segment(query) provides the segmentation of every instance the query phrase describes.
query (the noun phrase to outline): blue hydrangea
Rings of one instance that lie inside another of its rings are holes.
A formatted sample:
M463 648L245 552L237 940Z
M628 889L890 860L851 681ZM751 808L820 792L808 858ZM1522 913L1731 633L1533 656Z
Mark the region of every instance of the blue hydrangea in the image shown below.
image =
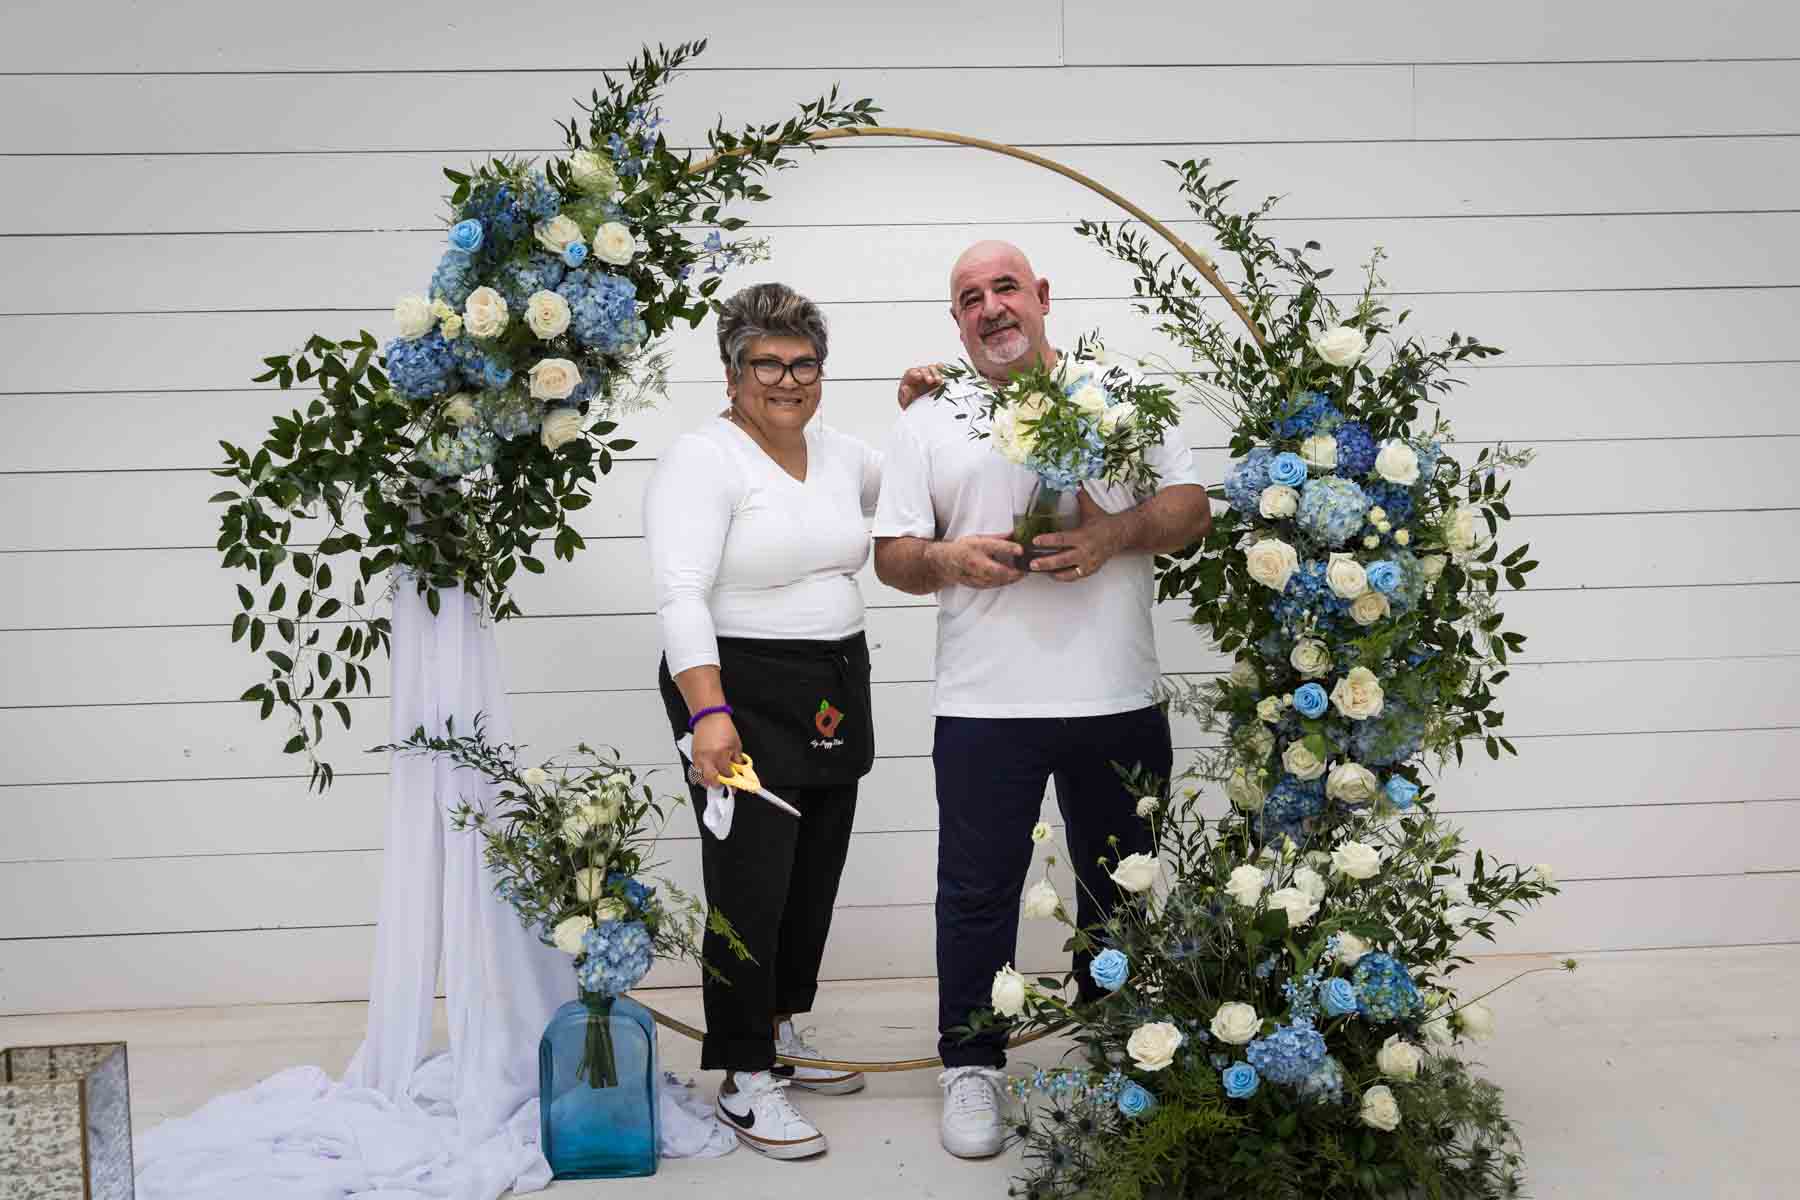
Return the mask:
M1269 601L1270 611L1282 632L1293 638L1319 633L1328 633L1336 622L1348 613L1348 603L1330 589L1324 563L1315 561L1303 563L1291 575L1284 591ZM1269 655L1270 658L1284 658L1284 655Z
M464 305L469 295L479 283L471 255L451 248L443 256L433 275L430 286L431 298L441 300L459 311Z
M1260 1081L1257 1070L1248 1063L1240 1061L1223 1069L1221 1073L1221 1081L1227 1097L1240 1100L1252 1097L1258 1089Z
M1326 1057L1326 1041L1308 1021L1295 1020L1276 1029L1274 1033L1254 1040L1248 1046L1246 1056L1260 1077L1278 1084L1296 1085L1314 1072Z
M520 202L525 212L534 222L547 220L557 215L561 208L561 197L542 172L533 171L526 180Z
M1098 478L1104 469L1104 443L1097 429L1088 433L1082 445L1069 451L1059 458L1049 459L1034 454L1026 460L1024 465L1036 472L1046 487L1063 492L1074 492L1083 481Z
M465 218L479 221L486 233L482 248L484 256L490 260L503 256L522 239L529 236L532 221L530 215L522 209L510 185L489 183L476 188L462 210Z
M641 913L647 910L656 890L634 878L628 877L621 872L611 872L607 877L608 886L621 885L626 900L633 908Z
M1389 560L1380 560L1368 565L1366 572L1367 581L1370 586L1385 595L1393 597L1400 586L1402 574L1400 566L1396 562Z
M1344 1016L1359 1011L1359 1003L1354 986L1350 981L1342 978L1332 978L1323 984L1320 991L1320 1000L1325 1012L1332 1017Z
M1297 454L1285 451L1275 455L1269 464L1268 477L1271 483L1292 487L1300 487L1308 479L1308 469L1304 460Z
M1421 790L1417 784L1403 776L1395 775L1387 779L1384 790L1389 801L1396 809L1406 810L1411 808Z
M1337 419L1339 413L1323 393L1311 392L1303 394L1296 407L1278 420L1276 426L1276 434L1285 439L1302 438Z
M420 443L417 449L417 458L441 478L458 478L492 465L498 454L498 443L491 431L472 424L455 432L437 435Z
M1261 492L1270 484L1269 468L1275 453L1268 448L1259 446L1252 449L1245 458L1234 463L1227 472L1223 486L1227 500L1232 508L1247 515L1256 515Z
M1311 1103L1337 1103L1343 1098L1344 1076L1341 1064L1334 1056L1327 1055L1317 1069L1297 1084L1297 1093L1302 1100Z
M1116 991L1125 983L1130 974L1128 958L1116 948L1107 948L1091 960L1089 969L1091 977L1096 984L1110 991Z
M544 415L544 405L517 389L482 394L476 403L477 411L486 427L502 440L509 440L527 434L535 434L541 427Z
M1356 478L1367 475L1374 466L1378 451L1374 440L1367 427L1357 422L1345 422L1335 430L1337 454L1336 470L1341 474Z
M1326 712L1329 702L1329 698L1324 688L1316 682L1310 682L1296 689L1293 695L1293 707L1302 717L1315 718Z
M1146 1089L1136 1082L1126 1082L1118 1093L1117 1106L1121 1114L1130 1118L1141 1117L1154 1109L1157 1103L1154 1096Z
M1305 783L1285 774L1267 796L1263 808L1257 817L1258 833L1264 843L1272 842L1284 834L1300 844L1305 841L1309 823L1324 811L1324 782L1322 778Z
M1309 480L1302 490L1298 515L1300 527L1320 542L1333 547L1341 546L1361 529L1370 504L1363 490L1353 481L1335 475Z
M1423 1000L1406 967L1390 955L1380 951L1373 951L1364 955L1356 964L1352 978L1359 998L1359 1012L1367 1019L1377 1022L1390 1022L1411 1019L1423 1013Z
M395 391L407 399L422 400L445 395L451 388L456 366L456 359L451 346L436 328L419 338L390 340L385 350L387 374Z
M642 922L607 921L586 932L582 940L583 960L577 970L578 983L584 991L616 996L635 986L649 972L654 956L653 940Z
M1350 739L1350 748L1356 759L1365 766L1386 766L1406 760L1418 752L1424 733L1424 719L1418 712L1405 703L1390 697L1386 700L1382 712L1374 717L1354 723Z
M451 344L458 372L469 387L479 390L497 391L506 387L512 380L514 372L507 359L484 348L472 338L462 337Z
M596 271L568 272L556 290L569 304L571 311L571 333L581 346L603 352L613 352L639 341L641 324L637 319L638 308L635 287L628 279Z
M1423 596L1428 586L1422 565L1412 553L1403 549L1396 549L1391 556L1399 572L1399 578L1390 597L1393 606L1402 612L1416 605Z
M538 291L555 291L564 278L566 268L560 260L543 253L534 253L525 259L506 262L492 273L490 283L505 299L513 320L523 320L530 295Z
M1378 480L1361 485L1372 506L1381 506L1387 520L1397 529L1411 518L1414 506L1412 491L1404 486Z

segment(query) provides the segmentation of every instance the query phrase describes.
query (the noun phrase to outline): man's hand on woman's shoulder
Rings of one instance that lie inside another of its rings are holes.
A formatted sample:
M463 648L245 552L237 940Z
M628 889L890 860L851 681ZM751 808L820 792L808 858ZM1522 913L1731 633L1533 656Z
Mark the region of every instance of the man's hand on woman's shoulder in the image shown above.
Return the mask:
M939 369L942 364L926 364L909 368L902 376L899 382L897 401L902 410L907 409L913 402L939 388L944 382Z

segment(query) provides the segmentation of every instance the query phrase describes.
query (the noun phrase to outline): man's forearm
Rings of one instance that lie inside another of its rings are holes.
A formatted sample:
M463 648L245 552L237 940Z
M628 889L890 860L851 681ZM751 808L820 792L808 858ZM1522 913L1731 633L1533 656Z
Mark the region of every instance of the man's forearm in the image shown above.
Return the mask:
M888 586L910 594L923 595L935 593L945 584L944 571L936 550L940 543L930 539L908 536L891 538L877 538L875 542L874 559L877 577Z
M1198 485L1174 485L1158 492L1137 506L1113 516L1119 524L1120 553L1167 554L1186 546L1206 534L1211 527L1211 509L1205 488Z

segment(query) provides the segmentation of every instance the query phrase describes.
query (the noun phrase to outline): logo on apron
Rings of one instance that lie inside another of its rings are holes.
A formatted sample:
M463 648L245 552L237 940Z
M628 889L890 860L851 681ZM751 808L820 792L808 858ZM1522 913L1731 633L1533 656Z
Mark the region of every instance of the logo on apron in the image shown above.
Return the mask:
M839 725L845 714L834 706L829 700L822 700L814 717L815 727L822 737L811 741L811 747L818 749L831 749L842 745L843 741L834 736Z

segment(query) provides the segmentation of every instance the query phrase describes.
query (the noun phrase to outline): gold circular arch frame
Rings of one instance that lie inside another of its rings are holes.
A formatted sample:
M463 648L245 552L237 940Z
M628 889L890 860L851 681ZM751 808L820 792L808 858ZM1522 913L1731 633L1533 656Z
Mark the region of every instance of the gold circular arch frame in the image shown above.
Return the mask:
M1162 237L1224 298L1260 347L1265 341L1246 308L1209 262L1160 221L1118 193L1081 172L1043 156L1003 143L949 132L897 127L869 126L821 131L808 136L809 143L864 137L902 138L940 142L985 150L1039 166L1071 180L1109 200ZM779 1063L832 1070L878 1073L929 1069L943 1065L937 1056L893 1061L867 1061L812 1059L777 1055ZM703 1038L703 1031L647 1005L645 1006L659 1025L697 1041ZM1067 1028L1066 1023L1009 1040L1008 1049L1029 1044ZM707 169L719 160L717 156L690 167L690 173Z

